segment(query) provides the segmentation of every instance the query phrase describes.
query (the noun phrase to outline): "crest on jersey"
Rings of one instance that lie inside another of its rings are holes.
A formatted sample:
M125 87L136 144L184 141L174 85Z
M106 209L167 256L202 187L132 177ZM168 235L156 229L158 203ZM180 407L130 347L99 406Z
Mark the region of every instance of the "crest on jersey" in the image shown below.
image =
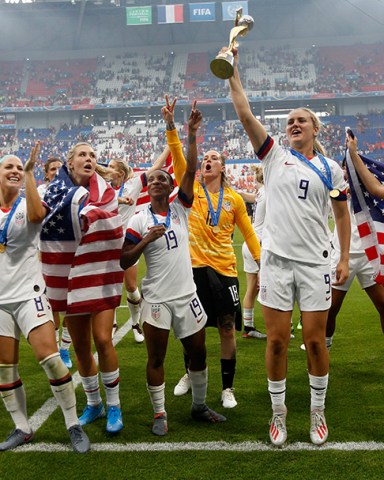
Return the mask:
M224 201L223 205L225 210L228 212L230 212L231 211L231 207L232 205L230 201Z
M158 320L160 318L161 310L161 306L158 304L152 304L151 307L151 315L154 320Z
M25 215L23 211L19 212L17 212L15 216L15 223L18 225L22 225L24 223L25 219Z

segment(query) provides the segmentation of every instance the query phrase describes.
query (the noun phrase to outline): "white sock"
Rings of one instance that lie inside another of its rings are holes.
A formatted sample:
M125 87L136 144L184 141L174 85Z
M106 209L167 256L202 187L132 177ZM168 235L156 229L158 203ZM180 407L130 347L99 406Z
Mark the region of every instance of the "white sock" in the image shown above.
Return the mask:
M155 415L161 413L165 412L165 383L161 384L163 385L157 386L151 386L147 384L147 390L149 394L153 409Z
M101 372L101 377L105 392L106 392L106 400L107 406L120 406L119 391L119 384L120 380L119 373L119 369L112 372Z
M55 353L40 361L40 364L44 370L50 382L51 389L58 404L62 410L64 417L67 430L72 426L78 424L79 422L76 411L76 397L71 375L68 369L62 361L59 353Z
M249 308L244 308L243 311L243 317L244 327L254 328L254 310Z
M325 401L328 383L329 373L324 376L315 376L308 374L309 378L311 397L311 411L316 409L317 410L324 410L325 406Z
M60 348L65 350L69 350L70 347L72 342L71 338L68 331L67 327L63 326L62 329L61 345Z
M140 303L141 297L138 288L133 292L128 292L127 290L127 301L128 307L130 311L131 317L131 321L132 325L137 325L140 319Z
M103 401L100 394L99 381L97 374L93 376L85 377L80 376L84 391L86 395L87 399L87 405L96 407Z
M8 365L0 364L0 379L1 395L6 409L10 414L16 429L19 429L26 433L31 433L31 428L28 419L27 412L25 391L18 372L18 365L12 364Z
M268 379L268 391L270 395L273 410L278 409L285 407L286 385L286 379L278 381L272 381Z
M329 337L326 337L326 345L328 349L332 346L333 340L333 336Z
M207 391L208 371L206 367L203 371L188 371L189 377L191 381L192 397L192 406L202 407L205 403Z

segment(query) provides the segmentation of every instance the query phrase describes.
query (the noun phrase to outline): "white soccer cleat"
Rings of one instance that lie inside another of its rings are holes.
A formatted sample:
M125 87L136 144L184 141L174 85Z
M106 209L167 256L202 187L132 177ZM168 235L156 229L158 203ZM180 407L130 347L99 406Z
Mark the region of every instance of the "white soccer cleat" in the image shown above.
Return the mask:
M144 341L144 336L142 331L138 323L137 324L132 326L132 329L136 343L143 343Z
M328 430L325 417L324 415L324 411L320 410L313 410L311 413L311 420L310 437L313 444L317 445L321 445L325 443L327 439L328 435Z
M177 396L181 396L187 394L191 387L191 381L189 375L186 373L179 381L175 387L174 390L174 395Z
M276 446L282 446L285 442L287 438L286 421L287 410L285 406L283 409L273 411L273 415L270 421L270 426L269 433L270 439L272 444Z
M222 391L221 401L224 408L233 408L237 406L237 402L234 395L234 389L232 388L228 388Z

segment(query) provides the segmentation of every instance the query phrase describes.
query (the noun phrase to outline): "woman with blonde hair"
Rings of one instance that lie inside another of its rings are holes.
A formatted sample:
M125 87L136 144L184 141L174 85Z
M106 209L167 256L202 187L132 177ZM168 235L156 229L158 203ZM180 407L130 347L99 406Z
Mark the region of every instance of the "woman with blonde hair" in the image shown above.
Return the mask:
M287 439L286 421L287 409L285 403L288 346L290 339L291 317L296 300L301 311L303 340L306 348L311 399L310 414L310 437L313 444L320 445L327 441L328 431L324 413L326 392L328 384L329 356L325 341L326 323L331 301L330 241L328 235L328 223L329 199L331 199L340 241L340 259L336 268L334 285L342 285L348 277L350 222L346 201L346 186L340 166L334 161L325 157L325 153L317 138L321 127L319 119L309 108L298 108L291 111L287 117L286 133L290 148L284 149L269 136L263 125L253 114L241 83L237 66L238 52L233 48L235 63L234 76L228 79L234 107L258 157L263 162L266 199L266 214L263 229L259 300L261 304L267 332L266 364L268 376L268 389L272 404L272 416L269 433L271 442L278 447Z
M123 227L115 192L102 176L106 176L109 172L105 168L98 166L94 149L87 143L78 143L69 151L66 163L60 170L59 174L47 189L45 199L51 210L44 222L41 237L41 246L43 269L47 285L47 293L54 311L63 311L76 354L79 373L87 399L87 404L80 419L80 424L85 425L106 414L100 393L97 367L92 352L92 338L97 350L102 381L106 395L107 409L107 432L114 433L121 431L123 425L119 394L119 383L120 379L117 355L112 342L112 332L115 308L120 305L123 275L119 265L120 254L123 241Z

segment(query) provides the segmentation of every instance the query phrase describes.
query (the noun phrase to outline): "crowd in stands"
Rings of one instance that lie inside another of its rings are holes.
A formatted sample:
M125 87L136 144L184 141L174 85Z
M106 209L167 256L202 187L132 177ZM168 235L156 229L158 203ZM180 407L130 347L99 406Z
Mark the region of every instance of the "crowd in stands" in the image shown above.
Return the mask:
M122 54L83 59L51 60L0 61L0 107L20 107L87 104L115 104L123 102L141 102L162 101L164 90L177 93L178 98L217 98L229 96L228 86L210 73L209 63L217 52L183 53L167 52L159 55L129 52ZM384 91L384 52L381 44L361 45L352 46L314 47L307 49L285 45L277 48L268 48L260 46L253 50L248 46L241 49L241 67L245 89L249 95L278 97L292 95L351 93L373 91Z
M48 156L66 157L69 147L80 141L86 141L94 145L99 162L105 164L113 158L125 158L133 168L143 168L151 164L162 150L165 142L165 128L162 123L151 125L138 125L133 122L127 122L123 125L79 126L64 123L59 129L44 129L32 128L0 134L0 155L13 151L24 161L27 160L31 148L38 139L41 143L40 172ZM234 187L251 191L253 182L252 164L258 162L248 138L238 121L224 121L213 118L205 118L198 139L199 155L211 148L222 151L227 158L228 175ZM320 139L329 156L339 161L343 159L345 151L345 126L351 127L358 137L361 152L372 158L384 157L384 112L376 112L368 115L332 116L324 117ZM282 145L287 145L281 118L267 121L268 132ZM185 126L180 126L180 138L186 139ZM43 173L38 176L38 184L43 182Z

